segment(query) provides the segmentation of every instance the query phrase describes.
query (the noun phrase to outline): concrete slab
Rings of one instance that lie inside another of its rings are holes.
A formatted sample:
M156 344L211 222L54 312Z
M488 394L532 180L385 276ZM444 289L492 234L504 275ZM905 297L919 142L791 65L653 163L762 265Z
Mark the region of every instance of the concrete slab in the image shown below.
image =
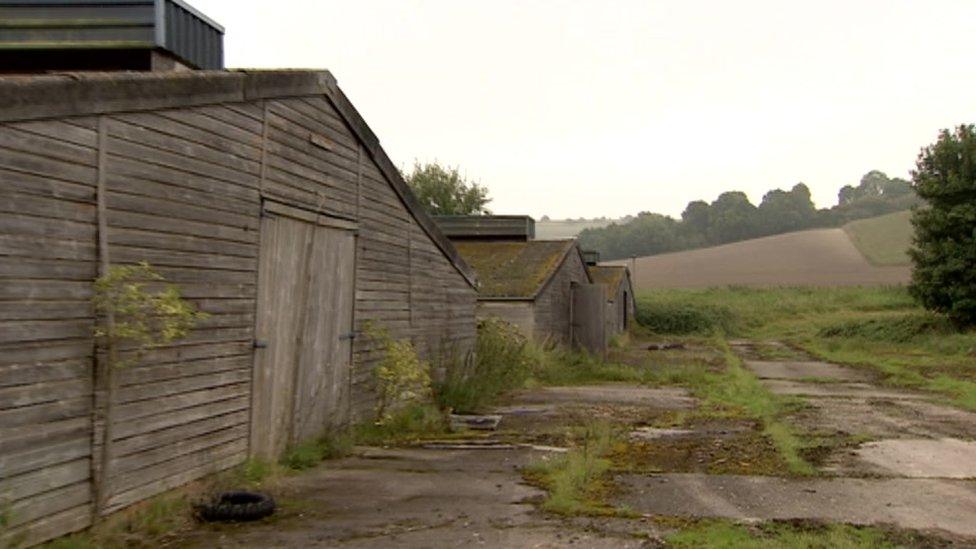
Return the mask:
M856 456L860 460L899 476L921 478L976 478L976 442L947 438L937 440L925 439L895 439L866 443L856 450Z
M910 479L791 479L770 477L688 474L648 475L618 475L619 484L628 488L617 497L617 502L641 513L701 517L721 517L741 520L808 519L864 524L886 523L912 529L940 529L962 536L976 536L976 482L960 480Z
M240 525L232 529L198 529L179 541L181 547L237 549L243 547L327 547L414 548L482 546L487 547L552 547L639 548L645 543L624 529L617 531L569 526L559 519L542 516L530 502L543 496L543 491L523 484L518 468L543 454L525 449L499 450L434 450L414 448L384 449L371 447L359 456L328 462L299 476L286 478L279 492L291 503L291 516L286 507L275 521Z
M524 391L516 394L514 400L518 405L531 404L546 404L573 403L638 405L656 408L681 410L693 408L697 402L686 390L678 388L653 388L630 385L613 385L557 387L547 387Z
M685 429L665 428L642 427L635 430L630 433L631 438L642 440L652 440L678 438L696 435L697 431Z
M886 389L882 389L867 383L851 383L847 382L833 383L805 383L791 380L765 379L762 383L775 394L816 397L857 398L868 399L909 400L922 400L932 398L931 395Z
M530 404L526 405L521 405L501 406L493 408L493 412L503 416L522 416L549 415L558 411L558 407L554 405L538 404Z
M829 363L816 361L768 361L746 360L745 363L760 379L802 380L806 378L817 378L838 381L850 381L857 382L870 381L873 377L870 373Z

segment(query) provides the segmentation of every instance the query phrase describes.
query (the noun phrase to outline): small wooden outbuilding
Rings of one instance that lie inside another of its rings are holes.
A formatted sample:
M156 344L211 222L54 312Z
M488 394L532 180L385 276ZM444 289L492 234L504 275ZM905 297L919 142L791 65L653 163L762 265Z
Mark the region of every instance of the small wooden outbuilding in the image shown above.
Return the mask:
M628 330L633 321L636 310L634 292L629 270L626 266L590 265L588 269L594 282L606 286L607 311L606 315L607 337L609 338Z
M476 276L415 199L369 127L327 71L190 71L161 73L101 73L0 77L0 504L11 520L0 533L0 546L13 537L33 543L84 528L97 517L256 456L274 459L288 446L371 413L373 367L383 354L361 332L369 321L387 329L393 337L412 339L424 359L469 354L475 339ZM113 387L93 336L92 281L111 265L147 261L208 316L184 341L145 353L138 366L116 371ZM576 262L572 276L585 280Z
M540 342L576 346L601 355L605 350L606 340L604 327L605 289L594 284L588 272L582 252L576 240L534 240L534 220L527 216L500 216L439 216L435 218L465 260L477 273L479 281L477 313L479 318L496 317L511 323L520 328L523 334Z

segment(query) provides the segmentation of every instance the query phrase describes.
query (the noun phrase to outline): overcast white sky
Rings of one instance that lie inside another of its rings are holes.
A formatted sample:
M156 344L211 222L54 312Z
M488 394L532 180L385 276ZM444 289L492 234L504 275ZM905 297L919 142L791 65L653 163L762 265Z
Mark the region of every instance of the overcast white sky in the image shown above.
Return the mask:
M227 67L283 67L328 68L380 138L388 154L401 168L426 159L459 166L468 176L489 187L494 212L568 217L622 216L644 210L678 215L690 199L713 200L722 190L744 190L756 204L767 189L807 182L819 207L834 205L838 188L874 168L906 178L921 147L935 139L938 129L976 120L976 0L722 1L438 1L188 0L224 26Z

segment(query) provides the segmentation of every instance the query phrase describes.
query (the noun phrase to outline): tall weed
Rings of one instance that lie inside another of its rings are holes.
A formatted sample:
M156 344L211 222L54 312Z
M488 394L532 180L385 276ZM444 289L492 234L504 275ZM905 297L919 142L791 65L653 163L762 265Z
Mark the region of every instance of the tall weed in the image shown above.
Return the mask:
M599 503L600 493L605 487L605 477L611 466L610 460L606 458L618 436L611 425L604 421L594 421L584 424L581 434L581 439L574 448L564 454L550 455L531 464L523 471L527 478L544 486L550 492L542 507L548 511L561 514L603 514L608 511L603 504Z
M434 388L437 402L444 408L463 413L479 411L496 400L504 392L522 386L537 366L538 357L530 348L531 344L513 325L497 319L489 318L479 322L474 360L460 361L456 360L448 365L444 381Z

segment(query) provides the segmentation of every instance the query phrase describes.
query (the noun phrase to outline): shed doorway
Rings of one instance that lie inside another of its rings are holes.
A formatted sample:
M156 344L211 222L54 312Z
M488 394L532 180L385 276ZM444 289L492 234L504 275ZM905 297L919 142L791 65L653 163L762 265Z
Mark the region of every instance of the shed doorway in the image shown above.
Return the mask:
M602 284L574 284L570 287L572 291L571 316L573 346L577 348L583 349L598 357L605 357L607 344L606 339L606 286Z
M355 258L355 225L268 201L262 214L260 238L250 454L265 459L277 459L290 445L319 435L324 431L345 421L351 372Z

